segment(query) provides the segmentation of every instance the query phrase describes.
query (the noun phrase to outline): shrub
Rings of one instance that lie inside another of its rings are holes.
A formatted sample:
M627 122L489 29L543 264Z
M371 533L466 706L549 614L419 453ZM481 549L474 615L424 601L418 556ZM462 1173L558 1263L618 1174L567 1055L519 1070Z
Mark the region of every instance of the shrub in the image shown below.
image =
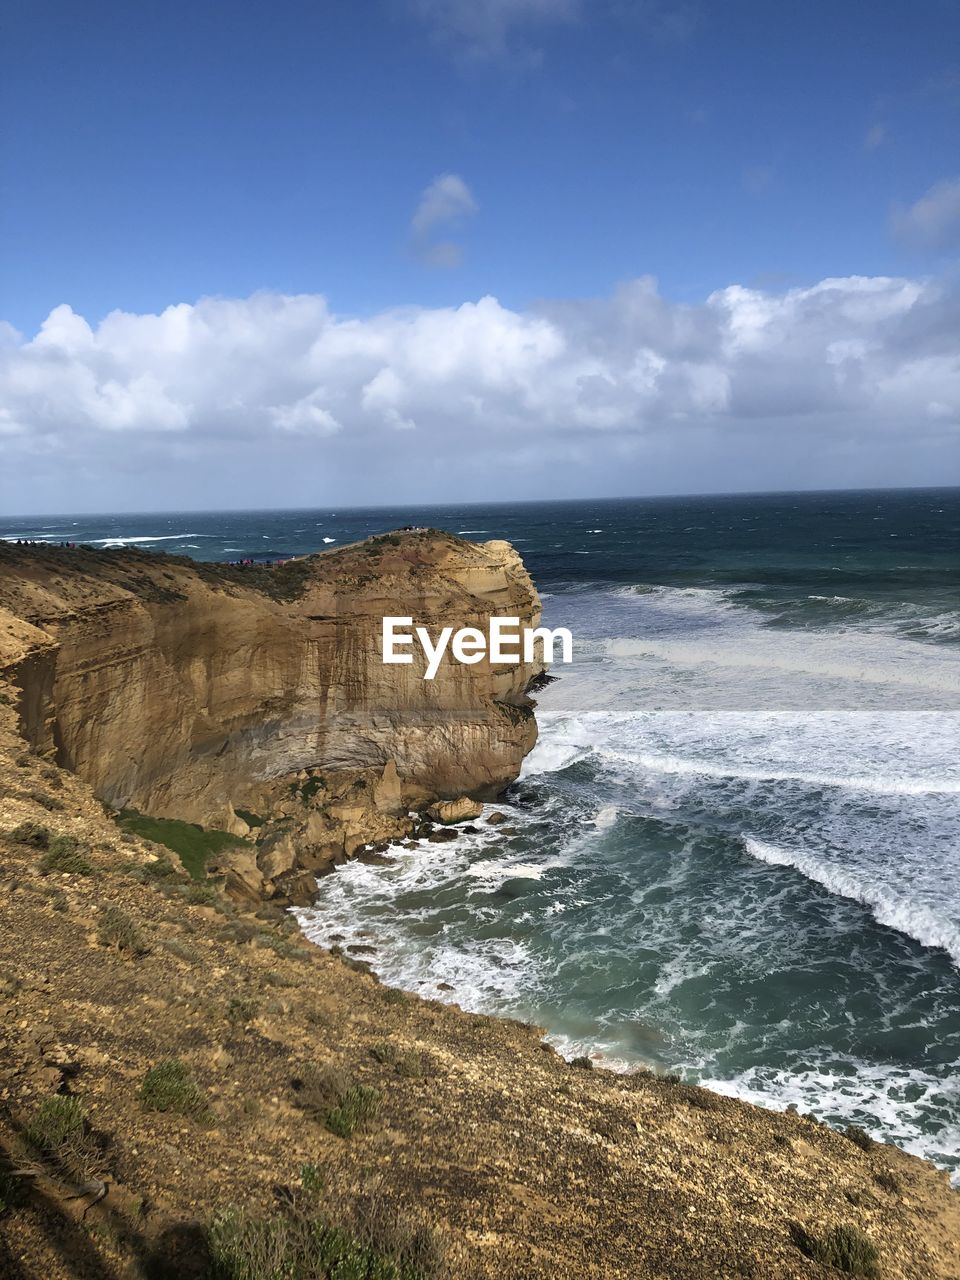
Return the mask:
M370 1123L379 1113L382 1102L381 1092L378 1088L353 1083L343 1071L330 1064L319 1065L307 1064L292 1082L298 1106L310 1117L324 1124L330 1131L343 1138L348 1138L358 1129Z
M312 1280L439 1280L450 1275L446 1260L446 1247L441 1237L415 1218L405 1223L399 1213L393 1215L397 1222L389 1225L385 1214L374 1224L367 1218L334 1226L325 1216L296 1207L270 1217L260 1217L233 1207L216 1217L209 1230L209 1243L215 1280L293 1280L308 1277Z
M64 806L62 802L58 799L50 796L47 793L37 790L29 792L29 797L37 804L49 811L63 810Z
M407 998L406 994L401 990L397 988L388 987L384 989L383 997L385 1003L393 1005L402 1004L406 1002ZM335 949L331 947L331 955Z
M849 1274L873 1278L879 1277L877 1248L863 1232L856 1227L844 1225L834 1227L822 1237L815 1236L798 1224L792 1224L790 1230L793 1241L800 1251L813 1260Z
M260 1001L247 997L232 997L227 1001L226 1015L227 1021L234 1027L244 1026L256 1018L260 1009Z
M150 1068L146 1074L139 1095L142 1106L146 1111L169 1112L191 1117L199 1121L207 1121L210 1117L209 1104L186 1064L178 1060L165 1060Z
M874 1140L862 1127L855 1125L850 1125L843 1131L846 1138L856 1146L867 1153L872 1150L876 1144Z
M55 1095L43 1101L25 1128L24 1137L29 1146L41 1156L56 1163L61 1169L76 1181L85 1181L98 1171L101 1155L99 1146L91 1132L80 1101L76 1096Z
M204 882L193 882L185 889L184 898L190 905L216 905L218 896L213 886Z
M129 956L139 956L145 954L148 949L134 921L123 910L111 904L102 911L97 934L98 941L102 946L109 947Z
M196 964L200 958L198 952L188 944L177 938L163 939L160 945L168 952L188 964Z
M31 821L27 821L20 824L8 833L7 837L10 841L36 849L48 849L50 841L50 832L47 827L39 823Z
M39 871L45 875L55 872L79 875L93 875L94 868L84 855L83 848L78 840L70 835L55 835L49 842L49 846L39 863Z
M571 1059L570 1065L581 1069L590 1070L594 1069L594 1064L592 1060L589 1056L583 1055Z
M892 1194L901 1194L902 1190L902 1184L900 1179L893 1171L887 1170L883 1170L875 1174L875 1180L882 1189Z
M379 1062L385 1065L392 1066L398 1075L409 1078L421 1078L424 1074L424 1065L422 1055L414 1050L404 1050L389 1041L382 1041L373 1045L370 1051L372 1056Z
M372 1086L352 1085L344 1096L340 1104L329 1111L325 1118L326 1127L335 1134L345 1139L351 1136L356 1130L369 1124L379 1113L382 1103L382 1096L380 1090Z
M166 881L179 879L180 873L172 861L165 855L160 855L154 861L143 864L142 875L146 880Z

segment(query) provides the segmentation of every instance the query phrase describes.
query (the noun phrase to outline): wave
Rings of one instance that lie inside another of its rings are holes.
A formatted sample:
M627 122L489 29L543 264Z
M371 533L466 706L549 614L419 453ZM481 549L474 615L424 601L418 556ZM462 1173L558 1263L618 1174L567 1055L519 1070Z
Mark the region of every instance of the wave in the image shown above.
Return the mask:
M743 847L750 856L767 865L790 867L835 895L855 901L866 907L878 923L911 937L923 946L946 951L954 965L960 969L960 927L921 905L886 895L875 879L868 880L843 868L832 866L801 850L789 850L744 836Z
M916 779L878 775L842 775L810 773L796 771L755 769L726 763L715 763L656 753L633 753L595 748L596 754L609 759L630 763L655 772L723 779L729 778L753 782L794 782L809 786L837 788L886 795L918 796L923 795L960 795L960 778L930 778Z
M719 668L777 673L847 681L859 684L896 686L953 695L960 694L960 666L952 655L934 648L923 650L921 660L916 659L922 647L909 644L891 637L883 660L877 660L873 649L868 653L853 652L846 637L837 637L844 642L844 653L832 653L831 637L819 636L815 645L808 634L801 637L801 644L791 647L782 635L776 642L757 633L726 636L723 643L694 643L672 640L608 638L599 642L607 655L614 658L660 659L673 664L709 670Z
M132 536L120 535L112 537L90 540L93 545L100 545L106 547L120 547L128 545L150 543L168 540L181 540L193 537L211 537L216 536L211 534L188 533L173 535L146 536L142 535Z

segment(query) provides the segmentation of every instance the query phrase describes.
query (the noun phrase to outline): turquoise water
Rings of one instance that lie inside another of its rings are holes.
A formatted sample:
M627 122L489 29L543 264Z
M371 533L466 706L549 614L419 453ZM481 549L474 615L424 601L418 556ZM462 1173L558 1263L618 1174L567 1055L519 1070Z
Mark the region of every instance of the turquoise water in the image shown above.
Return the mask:
M506 536L516 543L541 590L547 619L574 632L576 661L539 696L540 742L502 804L507 826L396 854L389 868L350 864L322 882L320 902L302 920L312 937L376 945L375 965L389 981L470 1007L538 1020L566 1052L590 1052L615 1066L647 1061L770 1106L796 1105L834 1123L855 1123L960 1172L960 489L880 493L787 495L448 508L50 519L6 522L2 535L130 542L215 559L282 557L408 523L437 525L476 540Z

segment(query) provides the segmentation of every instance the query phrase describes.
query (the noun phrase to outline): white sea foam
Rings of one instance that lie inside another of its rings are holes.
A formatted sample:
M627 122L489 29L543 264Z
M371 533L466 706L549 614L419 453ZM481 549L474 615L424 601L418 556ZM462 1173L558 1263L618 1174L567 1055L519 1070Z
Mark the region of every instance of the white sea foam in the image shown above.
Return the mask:
M918 1068L875 1062L833 1053L825 1045L813 1055L823 1058L825 1066L804 1071L751 1069L729 1078L704 1075L699 1083L713 1091L775 1110L796 1109L839 1124L856 1124L867 1128L874 1135L920 1157L954 1169L952 1184L960 1187L960 1171L957 1167L957 1153L960 1149L960 1125L944 1101L944 1081Z
M334 543L337 539L327 536L323 536L322 542L326 544Z
M178 541L194 537L211 537L215 535L191 533L187 532L175 535L157 535L153 536L137 535L120 535L112 537L90 540L93 545L101 545L105 547L121 547L129 545L144 544L173 540Z
M754 782L794 782L808 786L860 791L883 795L960 795L960 777L923 777L919 778L837 774L751 768L723 762L689 759L668 755L608 751L600 753L611 759L625 761L649 771L694 777L739 779Z
M743 841L745 851L758 860L769 865L791 867L834 894L856 901L868 908L878 923L910 936L926 947L944 949L955 966L960 967L960 930L954 922L921 904L890 896L876 879L868 879L856 871L831 864L804 850L789 850L747 837Z

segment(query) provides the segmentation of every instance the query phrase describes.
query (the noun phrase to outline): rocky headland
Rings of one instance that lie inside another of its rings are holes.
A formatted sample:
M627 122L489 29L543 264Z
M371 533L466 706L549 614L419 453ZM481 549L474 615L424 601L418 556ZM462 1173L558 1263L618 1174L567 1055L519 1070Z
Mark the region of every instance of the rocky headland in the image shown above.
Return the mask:
M412 616L428 627L484 625L493 613L536 622L540 603L517 554L505 543L476 544L417 529L266 569L208 565L147 553L0 546L0 1277L4 1280L158 1280L167 1277L273 1280L470 1280L825 1280L845 1274L892 1280L959 1280L960 1208L943 1172L854 1130L842 1134L801 1115L771 1113L647 1071L619 1076L585 1060L569 1064L543 1043L541 1030L383 988L363 960L307 944L285 909L337 861L394 838L438 839L513 780L537 733L529 692L539 667L444 664L432 683L414 666L383 667L378 650L382 615Z

